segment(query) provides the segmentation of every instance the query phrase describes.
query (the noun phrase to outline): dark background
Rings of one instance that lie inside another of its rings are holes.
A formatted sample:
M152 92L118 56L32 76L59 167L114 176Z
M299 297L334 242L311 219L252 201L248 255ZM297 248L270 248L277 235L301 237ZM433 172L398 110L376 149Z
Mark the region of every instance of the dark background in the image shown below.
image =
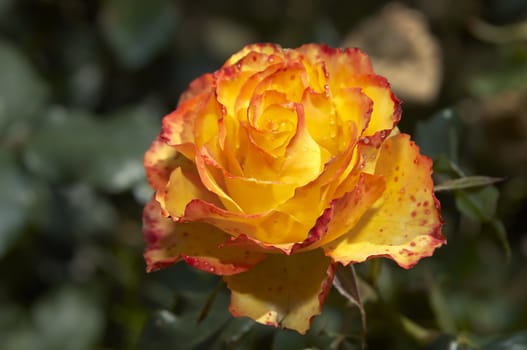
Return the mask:
M370 349L506 349L527 348L527 1L518 0L420 0L399 2L318 0L226 1L113 0L101 1L58 0L0 0L0 349L276 349L358 349L360 341L360 313L335 292L330 295L323 312L305 338L289 331L277 331L243 319L232 319L227 311L228 295L216 277L193 271L182 264L147 276L142 258L141 209L151 194L142 169L142 155L159 131L161 118L174 108L182 91L193 78L218 68L228 56L250 42L269 41L293 48L308 42L324 42L332 46L358 45L371 55L375 68L392 82L396 94L404 101L401 129L412 134L425 153L435 158L436 183L466 175L484 175L504 178L495 185L440 193L448 244L407 272L387 259L357 265L368 322L367 338Z

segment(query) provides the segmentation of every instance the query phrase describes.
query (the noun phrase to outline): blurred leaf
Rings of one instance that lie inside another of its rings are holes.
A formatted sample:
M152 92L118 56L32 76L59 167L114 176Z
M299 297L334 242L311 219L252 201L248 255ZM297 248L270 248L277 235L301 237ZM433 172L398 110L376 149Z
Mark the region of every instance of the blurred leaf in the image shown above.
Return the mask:
M438 173L449 174L456 177L465 177L464 173L460 167L449 159L446 155L440 155L434 158L433 168L434 172Z
M507 237L507 233L504 225L502 221L496 218L493 218L490 223L496 237L502 246L503 249L506 257L507 261L510 261L512 255L510 246L509 241Z
M104 320L101 305L91 296L87 292L74 287L63 287L63 288L49 295L39 302L34 309L33 316L35 328L38 339L37 349L42 350L68 349L69 350L85 350L93 349L101 337L104 326Z
M32 350L35 348L36 340L35 335L22 307L18 307L13 303L9 304L0 304L1 311L0 316L0 348L3 350Z
M449 180L436 185L434 189L436 192L470 188L475 187L480 187L490 185L504 180L502 178L498 178L483 176L469 176L457 179Z
M490 222L495 214L499 192L494 186L487 186L479 189L463 190L455 192L455 203L458 210L468 217L475 221L482 222Z
M38 194L35 187L34 183L18 169L11 155L0 149L0 257L5 254L21 233L23 228L27 223L33 213L31 210L37 201Z
M210 307L207 318L199 322L200 313L209 296L209 293L194 293L184 295L184 299L183 312L179 315L166 310L160 310L146 323L139 341L138 349L145 350L153 349L151 350L175 348L183 350L188 349L193 349L219 331L231 317L228 312L229 299L226 293L219 293Z
M26 164L36 175L49 181L70 180L83 177L88 172L93 171L92 163L99 153L99 145L105 140L101 128L88 114L77 111L68 111L59 107L55 107L42 115L41 124L29 141L24 154Z
M104 123L85 113L77 111L68 111L58 108L52 110L45 116L42 127L38 129L30 140L25 150L25 160L28 167L38 175L50 181L76 181L81 180L108 191L119 192L130 188L144 179L143 160L143 155L158 132L159 126L157 120L151 116L158 114L145 107L139 107L126 109L111 116Z
M510 260L511 252L505 228L502 222L495 217L499 191L493 186L488 186L478 189L462 190L456 191L455 198L456 206L461 213L473 220L478 222L489 223L493 231L504 250L507 261Z
M115 208L102 196L89 186L82 183L62 188L56 192L54 197L46 211L46 217L44 220L45 234L47 239L53 238L64 243L65 241L99 234L106 234L112 230L117 223L118 215Z
M437 331L425 328L406 317L402 315L400 315L399 319L402 329L414 339L418 342L422 344L428 344L434 341L440 335Z
M457 330L456 329L456 324L450 312L448 303L444 294L440 287L436 281L434 276L427 269L425 276L429 293L428 294L429 299L431 307L434 313L437 323L441 331L446 334L455 335Z
M472 94L476 96L488 96L497 94L506 90L521 89L527 88L527 65L511 66L509 65L506 70L495 72L486 72L482 73L469 82L469 89Z
M6 127L12 122L21 122L37 116L39 110L47 98L48 94L47 87L34 70L29 61L25 56L14 47L4 41L0 41L0 135L2 135Z
M527 350L527 331L523 331L518 333L511 336L501 338L497 340L493 341L486 345L481 348L484 350Z
M139 68L147 63L165 46L174 41L174 36L179 16L176 8L173 2L165 0L153 0L149 1L135 0L109 0L104 2L101 12L100 24L104 35L114 53L126 67L134 69Z
M346 267L337 264L335 276L333 284L340 294L344 296L345 298L359 309L361 318L361 324L362 348L365 348L366 344L366 332L367 328L366 319L366 314L361 299L359 291L359 286L354 268L352 264Z
M143 164L143 156L160 129L159 121L155 117L160 113L146 106L139 106L124 109L109 116L104 126L103 134L98 139L100 153L94 155L93 167L87 176L90 182L109 191L119 192L130 188L145 178Z
M416 142L419 146L422 153L434 159L441 155L445 155L456 163L458 157L459 139L461 124L457 113L452 109L446 109L437 113L427 120L418 122L416 127L415 138Z

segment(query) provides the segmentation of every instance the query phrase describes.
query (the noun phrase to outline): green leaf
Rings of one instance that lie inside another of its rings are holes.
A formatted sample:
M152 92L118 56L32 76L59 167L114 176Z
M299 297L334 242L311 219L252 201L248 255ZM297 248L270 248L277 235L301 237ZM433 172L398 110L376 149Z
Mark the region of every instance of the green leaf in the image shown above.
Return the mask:
M2 135L6 127L14 122L24 122L36 117L38 113L48 96L48 90L45 84L35 71L26 57L13 46L4 41L0 41L0 135Z
M474 95L484 97L498 94L504 91L524 88L527 80L527 64L513 66L511 65L500 71L490 72L485 71L477 76L469 82L469 90Z
M503 249L506 257L506 259L509 263L512 255L510 246L509 241L507 237L507 233L504 225L502 221L496 218L493 218L490 223L491 226L496 237L502 246Z
M482 347L483 350L527 350L527 331L523 331L506 337L502 337L491 342Z
M476 221L490 224L496 237L502 246L506 256L507 261L509 261L511 257L511 251L506 232L505 227L501 221L495 217L498 197L499 197L499 191L493 186L489 186L478 189L464 190L456 191L455 198L456 206L461 213L473 220Z
M183 311L180 315L166 310L157 311L151 319L146 323L139 341L139 349L145 350L170 349L175 348L183 350L188 349L194 349L199 345L206 341L223 327L230 318L228 311L229 299L227 293L224 291L218 294L209 309L207 317L200 322L199 321L200 314L209 297L209 293L195 293L182 295Z
M143 157L151 142L159 131L159 127L157 119L153 117L160 113L144 106L140 106L125 109L107 117L104 121L98 121L95 117L81 111L69 110L58 108L53 109L43 116L43 123L30 140L24 151L24 159L29 169L39 176L53 182L66 181L75 182L82 181L111 192L119 192L129 189L144 180Z
M165 0L154 0L150 1L134 0L108 0L103 3L100 21L103 34L117 58L128 68L136 69L145 65L164 47L173 42L179 16L175 3Z
M459 137L461 125L458 115L453 109L446 109L437 113L427 120L418 122L416 127L415 138L416 142L419 146L422 153L434 159L441 155L445 155L455 162L458 157Z
M97 140L99 153L94 155L92 169L86 176L89 182L101 187L108 191L118 192L129 189L145 179L143 164L144 154L156 136L159 132L159 121L156 117L161 114L154 108L140 105L140 106L126 108L111 114L103 126L102 135L104 139Z
M428 294L430 305L434 313L436 321L441 331L446 334L455 335L457 331L455 322L451 314L447 300L443 292L433 276L427 269L425 273L425 278L427 286L429 292Z
M448 191L452 190L465 189L475 187L479 187L491 185L504 180L502 178L498 178L483 176L469 176L443 182L435 186L435 191Z
M85 350L94 349L102 334L104 323L102 308L100 304L91 296L85 291L75 287L65 287L47 296L38 303L33 311L33 318L35 329L38 339L38 344L37 349L42 350L66 349L71 350Z
M475 221L484 222L490 222L495 215L499 191L493 186L487 186L479 189L463 190L456 191L455 196L455 203L458 210L468 217Z
M38 192L34 183L23 173L17 167L12 156L3 150L0 150L0 257L2 257L16 241L25 226L31 217L33 208L38 200Z

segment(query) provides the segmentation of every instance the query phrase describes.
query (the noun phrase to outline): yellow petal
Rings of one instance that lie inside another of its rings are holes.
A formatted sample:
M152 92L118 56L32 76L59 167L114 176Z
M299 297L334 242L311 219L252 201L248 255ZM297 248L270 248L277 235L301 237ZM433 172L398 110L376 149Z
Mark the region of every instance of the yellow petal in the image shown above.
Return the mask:
M238 213L222 209L208 202L200 200L194 200L186 206L185 215L181 220L192 222L197 221L209 223L230 234L234 237L245 235L252 238L256 242L263 242L262 246L273 245L281 251L288 252L294 243L303 240L307 234L308 228L303 222L299 222L286 213L281 212L274 210L269 212L256 214L248 214Z
M230 196L246 214L252 214L270 211L294 195L296 185L277 182L263 181L250 178L225 176L225 181L226 187Z
M303 65L299 62L288 62L288 64L262 79L255 88L254 95L259 95L266 91L277 91L286 95L288 100L294 102L299 102L301 101L304 90L308 85L307 75Z
M420 258L432 255L435 248L444 244L445 240L441 233L442 220L439 211L439 203L433 194L433 182L431 176L432 163L430 159L420 154L418 148L406 134L398 134L387 139L382 146L375 168L375 174L385 177L386 189L379 200L365 213L357 224L347 233L324 247L326 254L336 261L346 264L350 263L361 262L369 258L380 256L388 257L394 260L402 267L409 268L415 264Z
M246 316L260 323L285 328L293 329L303 334L307 331L313 318L321 312L322 305L331 287L334 271L329 259L319 250L306 253L300 253L289 256L278 254L272 255L249 271L236 275L224 277L228 287L231 291L231 300L230 311L235 317Z
M385 189L384 177L361 173L352 190L344 194L343 196L332 201L330 209L325 214L329 216L317 221L317 224L312 232L311 239L298 246L306 249L312 249L320 247L342 236L355 226L364 214L381 195Z
M317 143L332 155L336 155L339 151L338 142L338 128L337 117L330 99L325 93L318 93L309 88L305 90L302 102L308 130L310 134Z
M341 49L339 48L331 48L324 45L308 44L302 46L296 50L305 56L313 64L323 62L326 68L326 72L329 77L329 82L331 91L337 91L344 87L351 87L348 83L350 77L357 75L373 74L372 65L367 55L358 49L354 48Z
M188 203L195 199L201 199L214 204L219 205L218 197L206 189L201 182L199 176L196 172L197 171L183 170L180 166L172 171L170 178L166 186L165 193L163 197L164 201L160 201L163 208L165 210L175 219L183 216L186 207ZM157 197L155 198L158 200L161 198Z
M278 45L270 43L258 43L245 46L243 49L233 55L225 62L224 67L229 66L235 64L240 60L246 56L252 53L261 53L267 55L271 55L275 54L279 55L283 54L281 53L282 48Z
M295 105L288 102L285 95L276 91L268 91L252 99L248 112L248 123L246 128L250 139L256 146L274 158L283 156L288 145L295 133L297 128L297 110Z
M203 93L209 93L212 91L214 84L213 85L214 78L212 74L204 74L197 78L190 83L188 88L183 92L179 99L178 106L185 101L193 98L194 97Z
M206 149L202 149L195 157L196 165L202 184L210 191L218 196L224 207L231 211L239 213L243 212L239 205L226 193L226 188L224 180L224 170L212 157L208 156Z
M159 137L154 140L151 146L145 154L144 163L147 180L156 192L164 189L170 177L171 171L177 167L189 168L194 164L186 158L173 147L169 145Z
M221 245L228 239L228 235L214 227L203 223L176 223L169 219L162 216L159 204L153 200L146 205L143 214L143 230L147 246L144 254L147 265L147 271L152 271L169 266L181 260L185 260L189 265L207 272L219 275L230 275L246 271L264 259L266 254Z
M364 131L363 136L368 137L373 137L378 133L382 140L385 138L399 121L401 117L401 111L400 102L395 96L391 90L389 84L385 78L378 76L365 76L357 79L356 84L362 87L362 91L373 101L373 108L371 117L367 129Z
M279 176L278 180L287 183L293 183L298 186L302 186L315 179L322 171L328 159L323 157L323 155L328 156L327 154L323 153L320 147L311 136L308 130L302 106L297 104L298 123L295 136L292 139L286 150L286 153L283 159L279 159L277 172Z
M338 132L336 136L338 148L339 152L348 147L349 143L355 144L358 140L352 137L356 130L360 136L376 114L374 103L360 88L343 88L338 91L332 100L334 104L336 115L337 113Z

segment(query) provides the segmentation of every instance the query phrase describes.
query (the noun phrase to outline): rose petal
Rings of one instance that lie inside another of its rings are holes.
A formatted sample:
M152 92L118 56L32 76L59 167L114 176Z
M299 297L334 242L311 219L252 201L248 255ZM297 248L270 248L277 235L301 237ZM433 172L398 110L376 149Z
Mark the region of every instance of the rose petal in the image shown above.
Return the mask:
M212 74L204 74L197 78L190 83L188 88L184 91L180 97L178 104L179 105L185 101L193 98L194 97L203 93L209 93L212 91L214 78Z
M159 195L155 197L160 203L163 209L176 219L184 215L185 208L188 203L195 199L201 199L219 206L220 203L217 196L205 188L201 182L199 176L196 172L197 171L183 170L180 166L172 171L170 178L166 186L165 193L161 202Z
M196 118L199 112L209 98L209 94L203 93L182 102L177 109L163 118L162 125L163 123L162 131L160 136L162 140L182 153L189 159L194 159L194 145L195 141L194 136L194 127Z
M432 163L430 159L420 154L418 148L406 134L398 134L387 139L382 146L376 164L375 173L384 177L386 181L386 189L381 197L363 216L354 228L340 238L324 246L327 255L336 261L346 264L360 262L372 257L383 256L393 259L402 267L409 268L416 264L420 258L432 255L434 249L444 244L445 240L441 233L442 220L439 213L439 204L434 195L431 174Z
M293 196L295 191L295 184L291 184L258 180L251 178L225 176L225 185L230 196L246 214L252 214L266 212L275 208Z
M225 63L223 67L228 66L235 64L239 61L244 57L252 53L259 53L267 55L271 55L275 54L282 55L282 49L279 45L270 43L259 43L255 44L246 45L242 50L232 55Z
M225 208L234 212L241 213L244 211L240 207L226 192L226 187L224 181L224 176L225 170L207 154L206 149L202 149L195 157L197 169L202 183L207 189L217 195Z
M329 259L319 250L303 253L288 256L277 254L271 255L264 261L245 273L224 277L228 287L231 291L231 300L230 311L235 317L247 316L263 324L293 329L303 334L307 331L314 316L319 315L323 303L331 287L334 271Z
M260 253L221 245L229 238L227 234L210 225L199 223L175 223L171 220L162 216L160 205L153 199L146 206L143 213L143 230L147 246L144 254L148 272L169 266L181 260L185 260L189 265L207 272L219 275L230 275L246 271L264 259L267 255Z
M399 121L401 117L401 109L400 102L395 96L391 90L388 82L384 77L368 75L370 76L357 77L353 80L353 84L361 87L363 92L373 101L373 108L371 117L367 129L363 132L363 136L373 138L378 134L383 141Z
M286 95L288 100L292 102L300 102L305 88L308 86L308 80L306 72L302 63L295 61L290 61L283 67L268 75L257 84L252 95L259 95L266 91L277 91Z
M298 121L296 106L288 101L285 95L276 91L268 91L253 98L248 110L248 123L244 123L250 139L253 144L274 158L282 157L285 153L287 146L294 135L297 128L297 119Z
M339 128L336 136L338 148L338 152L344 150L350 143L355 144L358 140L355 138L351 138L353 131L357 130L360 136L374 117L377 111L373 107L374 101L371 100L368 95L364 93L362 89L358 88L343 88L338 91L332 100L335 108ZM350 121L354 127L351 131L349 127Z
M154 140L151 146L145 154L144 161L144 165L148 182L156 192L164 189L170 177L171 172L177 167L189 168L194 164L177 151L174 147L170 146L159 137Z
M247 214L237 213L222 209L208 202L200 200L194 200L187 205L184 216L181 220L191 222L197 221L209 223L234 236L245 235L250 237L256 242L262 242L263 247L271 244L282 251L288 252L292 246L294 242L302 241L307 234L308 228L305 224L297 221L291 216L285 213L274 210L266 213L254 214Z
M301 250L318 248L340 237L353 228L364 214L382 194L385 188L384 177L361 173L353 189L331 203L331 209L328 213L330 217L325 220L318 220L315 228L315 235L309 240L298 246L298 248L304 248Z
M370 60L366 54L356 48L348 48L344 49L336 48L332 48L324 45L310 44L306 44L295 50L306 56L312 64L317 64L323 61L328 76L331 91L337 91L344 87L351 87L348 83L350 77L366 74L374 74Z

